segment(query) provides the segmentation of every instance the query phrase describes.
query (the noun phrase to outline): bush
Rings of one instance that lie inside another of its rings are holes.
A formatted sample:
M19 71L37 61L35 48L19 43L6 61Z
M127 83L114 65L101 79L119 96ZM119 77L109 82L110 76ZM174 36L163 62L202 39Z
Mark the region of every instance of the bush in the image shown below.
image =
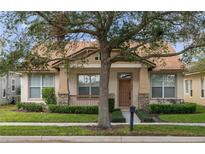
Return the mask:
M20 110L24 110L28 112L43 112L44 108L44 105L43 104L31 103L17 103L16 105L19 111Z
M154 122L152 115L151 115L148 113L142 110L137 110L136 113L139 118L142 122Z
M149 112L152 113L158 114L162 113L165 114L179 114L194 113L196 112L196 104L186 103L188 104L150 104L149 107Z
M111 122L126 122L126 120L122 114L121 110L118 109L118 110L113 111L112 113Z
M71 106L55 105L49 105L49 112L54 113L67 113L82 114L98 114L98 106Z
M110 113L114 111L114 108L115 102L114 98L110 98L108 101L109 105L109 111Z
M52 87L46 87L48 88L43 88L42 91L42 98L44 99L45 103L49 105L50 104L57 104L55 92L55 89Z

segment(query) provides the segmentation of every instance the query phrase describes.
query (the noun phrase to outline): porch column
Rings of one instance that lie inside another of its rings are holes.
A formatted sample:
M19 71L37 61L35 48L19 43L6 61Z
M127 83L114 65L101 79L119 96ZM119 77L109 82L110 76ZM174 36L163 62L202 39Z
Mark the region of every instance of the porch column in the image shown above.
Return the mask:
M67 70L63 67L60 67L59 78L59 84L58 99L58 103L61 104L68 104L69 102L69 90Z
M150 84L149 75L148 68L141 68L139 72L139 91L138 98L139 108L142 109L147 109L147 105L149 104L149 98L150 88Z

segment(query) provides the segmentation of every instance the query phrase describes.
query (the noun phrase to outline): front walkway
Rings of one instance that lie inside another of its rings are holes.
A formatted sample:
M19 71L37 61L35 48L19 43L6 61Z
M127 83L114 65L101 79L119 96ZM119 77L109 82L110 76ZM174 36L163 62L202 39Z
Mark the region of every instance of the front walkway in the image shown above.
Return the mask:
M43 123L33 122L35 123L29 122L0 122L0 126L96 126L99 124L95 123ZM163 122L161 123L135 123L135 125L168 125L185 126L201 126L205 127L205 123L167 123ZM129 123L111 123L113 126L118 125L129 125Z
M130 112L128 111L122 111L122 113L126 120L126 123L130 123ZM140 123L141 122L139 118L138 118L136 114L134 114L134 123Z
M35 143L33 142L40 143L44 142L63 143L100 143L98 142L103 143L205 143L205 137L196 137L168 136L0 136L0 143Z

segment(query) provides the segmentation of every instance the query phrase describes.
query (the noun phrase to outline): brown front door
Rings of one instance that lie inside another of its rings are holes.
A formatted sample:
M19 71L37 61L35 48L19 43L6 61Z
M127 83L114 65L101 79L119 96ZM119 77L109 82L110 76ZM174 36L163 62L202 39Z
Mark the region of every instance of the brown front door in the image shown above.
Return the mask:
M119 80L119 106L130 106L131 104L131 79L123 79L125 80L121 79L123 80Z

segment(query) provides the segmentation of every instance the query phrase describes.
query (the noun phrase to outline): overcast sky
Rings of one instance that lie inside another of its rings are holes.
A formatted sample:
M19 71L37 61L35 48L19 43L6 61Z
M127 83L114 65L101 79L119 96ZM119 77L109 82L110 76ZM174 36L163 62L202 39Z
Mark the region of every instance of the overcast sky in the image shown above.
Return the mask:
M179 43L178 42L175 46L174 44L174 47L178 53L180 51L183 49L183 44ZM3 34L4 25L0 23L0 36L5 34Z

